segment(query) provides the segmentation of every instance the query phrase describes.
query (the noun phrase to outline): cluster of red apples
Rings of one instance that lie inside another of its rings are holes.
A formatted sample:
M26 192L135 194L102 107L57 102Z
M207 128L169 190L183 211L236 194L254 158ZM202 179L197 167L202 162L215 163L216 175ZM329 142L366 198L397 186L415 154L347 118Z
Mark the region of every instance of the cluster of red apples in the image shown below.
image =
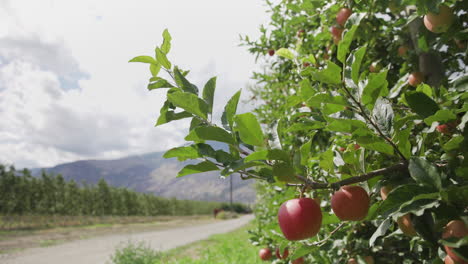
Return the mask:
M272 256L273 258L271 250L268 248L264 248L259 251L259 257L264 261L266 261L271 260ZM279 248L277 248L276 251L276 257L279 259L287 259L289 255L289 251L286 247L283 251L283 253L281 253ZM302 264L304 263L304 259L303 256L292 261L292 264Z
M320 230L322 219L322 214L319 204L316 200L309 198L299 198L286 201L281 206L278 213L278 221L282 232L286 239L293 241L301 240L310 238L316 235ZM334 193L331 199L331 207L336 216L342 221L356 221L363 220L367 215L370 205L370 198L366 191L360 186L342 186L340 190ZM444 5L440 5L438 14L430 12L424 16L424 24L427 29L434 33L442 33L447 31L450 27L454 20L453 12L450 7ZM330 30L335 44L338 45L342 38L343 31L347 20L352 14L352 10L348 8L341 8L337 14L336 19L336 25L332 26ZM463 221L455 220L448 223L443 232L442 238L455 237L460 238L468 235L468 230ZM411 215L407 214L397 219L398 226L405 235L414 236L417 234L413 226L411 219ZM444 246L448 256L445 259L445 264L468 264L468 263L455 254L450 247ZM408 85L416 87L425 81L424 73L415 71L410 74L408 78ZM450 135L453 131L457 124L453 121L452 123L442 124L437 127L438 131L443 134ZM259 255L262 260L270 260L272 257L271 249L267 248L260 249ZM401 45L398 50L398 56L405 57L410 49L409 45ZM286 248L281 255L280 250L276 248L276 257L279 259L286 259L290 253ZM376 72L380 71L381 67L378 63L372 63L369 68L369 72ZM385 186L381 188L381 196L384 201L391 188ZM374 260L372 256L367 256L363 259L369 264L373 264ZM295 264L305 263L302 257L291 262ZM304 29L297 32L297 37L303 37L305 33ZM353 264L357 263L356 259L352 258L348 260L348 264ZM275 54L275 50L271 48L268 52L271 57ZM346 149L340 148L341 152ZM311 64L304 65L305 68Z

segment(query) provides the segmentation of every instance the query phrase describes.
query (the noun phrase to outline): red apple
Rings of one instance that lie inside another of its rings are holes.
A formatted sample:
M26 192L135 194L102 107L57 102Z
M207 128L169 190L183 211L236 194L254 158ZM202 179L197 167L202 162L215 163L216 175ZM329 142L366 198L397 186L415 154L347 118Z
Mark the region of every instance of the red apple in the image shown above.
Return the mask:
M305 258L301 257L297 259L292 262L292 264L303 264L304 263L304 259Z
M331 31L333 38L335 44L337 44L341 41L342 37L343 29L335 26L333 26L332 28L331 26Z
M343 152L347 149L343 147L339 147L339 151L342 152Z
M331 203L332 209L335 214L339 219L343 221L347 220L356 221L364 219L367 215L369 209L370 203L370 199L368 194L362 187L358 186L342 186L340 190L334 193L331 199Z
M375 262L374 263L374 258L371 256L367 256L365 257L364 258L365 262L368 264L374 264Z
M289 252L287 248L286 247L283 251L283 252L282 256L280 253L280 249L278 247L276 250L276 255L278 259L285 259L289 256Z
M402 57L406 56L409 49L407 45L401 45L398 49L398 55Z
M264 249L260 249L259 254L259 258L260 256L261 260L266 261L271 259L272 255L272 254L269 248L262 248Z
M430 31L435 33L439 33L446 32L450 27L454 20L454 17L452 9L445 5L440 5L439 8L439 12L437 13L428 12L424 17L424 24L426 28Z
M371 256L366 256L365 258L364 256L364 261L368 264L374 264L374 258ZM347 263L348 264L358 264L358 261L354 258L350 258Z
M424 81L424 77L423 73L419 72L413 72L409 75L408 79L408 83L412 86L415 87L422 83Z
M447 124L441 124L436 127L437 131L438 131L443 134L449 135L451 134L451 130Z
M303 29L299 30L297 33L297 37L301 37L304 36L305 32L305 30Z
M454 41L455 43L458 48L458 49L465 50L466 50L467 46L467 42L466 41L455 38L454 37Z
M379 72L382 68L380 64L375 62L373 62L369 67L369 71L373 73Z
M397 219L397 222L398 226L403 233L408 236L412 237L416 235L418 235L417 234L412 223L410 214L405 214L407 215L402 216Z
M449 255L446 255L445 259L444 260L444 264L456 264L453 260Z
M356 150L360 149L360 145L358 144L354 144L354 149Z
M269 49L268 52L269 55L272 56L275 54L275 50L273 49Z
M320 228L322 220L322 214L319 205L313 199L307 198L301 198L285 201L280 207L278 214L278 220L280 228L286 239L291 240L301 240L315 236L318 232Z
M347 8L341 8L337 14L336 19L337 23L342 26L344 26L346 22L351 15L352 13L351 9Z
M304 62L303 65L304 68L309 67L311 64L308 62Z
M460 220L453 220L448 223L445 227L442 236L443 239L451 237L461 238L467 236L468 236L468 230L464 222ZM445 246L444 247L445 249L450 258L457 263L462 264L468 264L468 261L463 260L463 259L456 255L453 251L451 247Z
M388 195L388 193L393 189L389 186L383 186L382 188L381 186L380 192L382 200L386 200L386 199Z

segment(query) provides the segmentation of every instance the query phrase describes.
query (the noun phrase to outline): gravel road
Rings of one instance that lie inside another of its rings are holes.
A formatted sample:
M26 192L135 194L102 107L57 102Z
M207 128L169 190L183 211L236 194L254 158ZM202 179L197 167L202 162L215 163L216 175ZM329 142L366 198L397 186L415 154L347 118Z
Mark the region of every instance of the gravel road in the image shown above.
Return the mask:
M108 235L106 236L69 242L51 247L29 249L22 252L10 255L0 255L0 263L5 264L61 264L65 263L70 264L99 264L110 263L110 256L114 253L116 248L128 242L144 242L154 249L162 251L170 249L200 240L204 239L214 234L229 232L244 225L254 218L251 214L236 219L228 220L209 224L178 228L161 231L156 231L141 233Z

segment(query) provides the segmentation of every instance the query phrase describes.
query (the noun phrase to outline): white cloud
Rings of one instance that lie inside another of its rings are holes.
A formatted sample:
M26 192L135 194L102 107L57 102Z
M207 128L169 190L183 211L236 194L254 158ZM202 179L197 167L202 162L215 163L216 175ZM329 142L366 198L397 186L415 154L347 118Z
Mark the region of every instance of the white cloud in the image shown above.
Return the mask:
M146 65L126 63L133 56L153 53L154 46L162 41L161 32L168 27L173 37L172 49L169 57L174 63L192 71L189 76L200 88L214 75L218 76L218 82L215 111L218 118L225 103L236 90L245 88L254 66L254 58L248 54L245 48L238 47L240 33L256 36L258 25L264 22L267 16L260 4L248 0L230 1L209 0L199 1L97 1L87 0L81 1L51 0L47 1L15 0L0 4L0 106L0 152L5 154L0 158L0 162L13 163L17 166L50 166L63 162L89 158L114 158L126 155L162 150L182 144L187 122L171 123L157 128L153 127L164 99L164 91L147 92L145 88L149 73Z

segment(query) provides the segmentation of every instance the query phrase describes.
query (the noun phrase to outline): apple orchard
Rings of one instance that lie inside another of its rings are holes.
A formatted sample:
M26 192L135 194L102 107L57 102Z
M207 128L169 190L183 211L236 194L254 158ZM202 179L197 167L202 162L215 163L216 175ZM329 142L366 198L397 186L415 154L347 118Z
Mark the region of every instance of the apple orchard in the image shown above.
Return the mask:
M280 263L468 263L468 143L467 10L468 1L384 0L339 1L286 0L282 1L266 1L271 17L270 24L260 27L261 37L255 41L244 35L240 41L262 64L264 71L252 73L256 84L251 90L252 100L258 100L261 105L251 112L236 113L241 91L234 94L225 105L221 120L212 120L213 101L217 77L209 79L201 90L191 82L189 71L173 65L167 57L171 47L171 36L167 30L163 32L164 42L155 49L155 56L138 56L130 61L148 63L151 74L148 90L167 88L167 100L161 108L156 125L187 118L191 119L189 131L185 139L190 144L167 151L164 157L198 161L181 169L178 176L218 170L222 176L256 180L258 199L256 207L256 229L250 230L252 246L259 248L259 259ZM227 144L225 149L214 149L208 141L215 141Z

